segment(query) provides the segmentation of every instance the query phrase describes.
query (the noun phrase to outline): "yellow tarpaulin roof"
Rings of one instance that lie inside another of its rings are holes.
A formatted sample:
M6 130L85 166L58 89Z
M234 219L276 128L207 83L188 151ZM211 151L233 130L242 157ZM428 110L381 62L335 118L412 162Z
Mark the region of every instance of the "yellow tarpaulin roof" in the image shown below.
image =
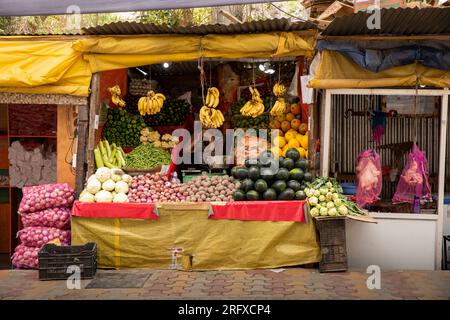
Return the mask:
M319 64L314 78L309 82L309 86L313 88L331 89L340 88L366 88L389 87L405 86L412 87L416 86L416 84L437 87L450 87L450 71L446 71L425 67L418 63L393 68L383 71L377 73L366 70L357 65L338 52L334 51L322 51Z
M190 61L200 57L213 58L235 59L249 57L260 57L273 58L291 56L305 56L312 58L317 32L276 32L260 34L218 35L197 36L193 35L163 35L96 37L91 37L75 40L64 40L60 39L50 40L42 40L37 37L25 37L0 40L0 91L26 93L67 94L79 96L88 96L90 80L93 73L103 71L165 62Z

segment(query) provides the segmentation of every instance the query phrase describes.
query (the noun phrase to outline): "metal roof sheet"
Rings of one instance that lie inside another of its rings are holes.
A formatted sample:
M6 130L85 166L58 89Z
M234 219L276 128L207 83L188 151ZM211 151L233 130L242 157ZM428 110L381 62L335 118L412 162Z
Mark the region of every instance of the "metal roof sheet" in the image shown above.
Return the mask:
M226 25L220 24L212 24L187 27L170 27L166 25L159 25L134 22L116 22L90 28L83 29L83 34L96 35L120 35L147 34L195 34L199 35L214 34L229 34L252 33L259 33L277 31L299 31L311 29L318 29L317 25L311 22L305 21L292 22L288 19L275 19L254 21L242 23L238 23Z
M325 36L343 36L366 35L418 35L441 34L450 34L450 7L433 7L431 8L397 8L381 9L381 28L372 30L368 29L367 24L367 20L373 14L363 11L334 19L321 34Z

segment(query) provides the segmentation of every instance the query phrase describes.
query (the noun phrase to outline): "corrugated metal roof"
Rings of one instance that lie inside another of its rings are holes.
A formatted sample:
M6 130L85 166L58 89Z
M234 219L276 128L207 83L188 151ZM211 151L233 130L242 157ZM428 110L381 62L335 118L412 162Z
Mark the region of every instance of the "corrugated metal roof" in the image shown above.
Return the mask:
M195 34L199 35L214 34L229 34L252 33L259 33L277 31L298 31L312 29L318 29L317 25L311 22L292 22L287 19L271 19L269 20L263 20L225 25L221 24L214 24L186 27L170 27L166 25L160 25L132 22L116 22L90 28L83 29L83 33L91 35L113 35L152 34Z
M368 29L367 24L367 20L373 14L366 12L359 12L354 14L341 17L334 19L323 32L322 35L327 36L374 35L416 35L439 34L450 34L450 8L437 8L397 8L381 9L381 28L372 30Z

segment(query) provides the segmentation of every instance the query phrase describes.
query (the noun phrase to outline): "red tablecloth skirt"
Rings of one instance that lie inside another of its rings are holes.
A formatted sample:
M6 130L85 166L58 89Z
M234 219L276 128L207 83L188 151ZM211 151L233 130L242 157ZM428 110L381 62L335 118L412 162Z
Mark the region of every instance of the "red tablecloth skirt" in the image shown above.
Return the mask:
M72 210L72 215L80 217L103 218L118 218L141 219L148 219L155 220L159 218L155 213L154 204L126 203L86 203L75 201Z
M299 201L240 201L221 204L211 204L210 219L246 220L261 221L285 221L306 222L305 215L305 207L306 201Z

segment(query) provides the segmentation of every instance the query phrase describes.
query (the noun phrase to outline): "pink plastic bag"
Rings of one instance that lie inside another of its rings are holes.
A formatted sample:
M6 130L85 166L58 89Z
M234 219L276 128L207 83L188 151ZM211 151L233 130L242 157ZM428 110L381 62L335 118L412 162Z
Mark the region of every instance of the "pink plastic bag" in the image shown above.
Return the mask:
M29 268L36 269L38 266L38 253L41 248L35 247L30 247L20 244L15 249L14 253L12 257L12 263L14 267L21 269L25 269Z
M19 213L27 213L34 212L56 207L71 207L74 200L74 190L66 183L62 184L50 184L28 187L23 187L23 197L19 207Z
M356 172L357 178L357 188L356 197L357 203L360 207L364 207L367 204L373 203L379 200L379 196L382 188L382 179L381 162L379 154L373 150L365 150L358 155L357 160Z
M424 152L423 152L414 144L410 153L409 152L407 163L400 177L393 199L393 203L414 203L414 197L416 196L421 200L425 199L426 200L431 201L431 190L429 182L429 165Z
M18 234L22 244L32 247L41 247L52 240L59 239L62 245L70 245L71 239L71 235L70 231L66 230L61 230L56 228L42 227L28 227L19 231Z
M59 208L51 208L41 211L30 213L22 214L21 219L24 228L29 227L52 227L60 229L70 229L70 208L61 207Z

